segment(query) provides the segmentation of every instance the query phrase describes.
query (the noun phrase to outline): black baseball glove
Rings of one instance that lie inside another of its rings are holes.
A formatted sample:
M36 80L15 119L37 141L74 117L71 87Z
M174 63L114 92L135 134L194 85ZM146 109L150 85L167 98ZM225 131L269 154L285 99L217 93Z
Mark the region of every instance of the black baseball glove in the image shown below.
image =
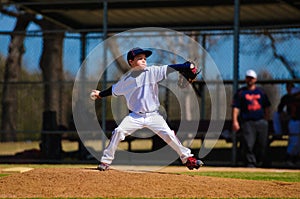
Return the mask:
M202 70L198 70L195 63L191 61L188 61L184 64L189 64L190 67L186 68L183 69L179 71L179 76L178 83L177 83L180 88L185 88L187 87L189 83L191 83L195 81L197 76L201 71Z

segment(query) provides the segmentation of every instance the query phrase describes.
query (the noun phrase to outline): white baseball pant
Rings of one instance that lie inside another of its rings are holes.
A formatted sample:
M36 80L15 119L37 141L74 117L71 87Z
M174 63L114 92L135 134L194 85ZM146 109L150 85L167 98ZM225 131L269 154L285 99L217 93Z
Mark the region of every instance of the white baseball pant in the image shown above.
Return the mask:
M114 158L115 152L117 148L120 141L124 140L126 136L130 135L136 131L136 130L144 128L148 128L158 135L171 147L176 151L184 165L186 162L188 157L192 157L191 150L188 148L183 146L176 136L174 132L169 127L163 117L157 112L145 113L141 114L133 112L126 116L117 128L112 132L112 136L109 144L104 151L101 160L104 163L111 164Z

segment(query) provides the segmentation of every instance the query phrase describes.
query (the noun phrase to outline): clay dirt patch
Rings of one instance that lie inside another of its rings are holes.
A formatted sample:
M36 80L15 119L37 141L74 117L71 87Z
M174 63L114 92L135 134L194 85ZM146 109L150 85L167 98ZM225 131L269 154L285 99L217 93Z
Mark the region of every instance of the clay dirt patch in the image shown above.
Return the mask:
M200 176L192 176L167 172L167 169L157 172L131 172L115 170L111 170L103 172L98 171L93 168L38 168L27 172L12 174L8 176L0 178L0 198L20 198L45 197L49 198L56 197L126 197L172 198L174 197L183 198L193 198L197 197L216 198L267 197L285 198L288 197L298 198L300 195L300 183L296 183L272 181L263 181L247 180Z

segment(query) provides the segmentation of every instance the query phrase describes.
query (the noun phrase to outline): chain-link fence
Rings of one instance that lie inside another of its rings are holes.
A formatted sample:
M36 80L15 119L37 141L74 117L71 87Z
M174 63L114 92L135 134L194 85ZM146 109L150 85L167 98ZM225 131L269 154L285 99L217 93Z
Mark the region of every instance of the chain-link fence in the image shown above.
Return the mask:
M74 124L72 118L72 94L74 81L81 67L84 60L102 42L101 33L89 33L85 34L73 33L66 33L63 40L62 51L63 78L53 82L45 82L41 68L41 58L43 51L43 34L39 31L27 31L24 41L24 53L22 57L22 66L17 82L5 82L5 67L7 63L7 59L12 32L2 32L0 36L1 57L0 68L1 73L0 80L0 98L3 99L3 91L5 86L10 85L16 93L15 111L15 141L40 141L43 127L43 114L45 110L45 84L55 84L57 89L61 89L61 95L58 96L57 123L61 130L74 131ZM285 92L285 82L290 81L295 81L297 86L300 82L300 56L298 56L300 48L300 28L273 30L243 30L240 35L239 74L239 85L242 86L245 72L250 68L255 70L258 74L259 85L265 89L272 103L271 112L275 111L281 97ZM217 113L224 106L226 110L226 120L231 120L231 107L233 84L233 33L229 31L196 31L184 33L195 39L207 52L216 65L221 75L218 79L225 83L226 96L219 96L218 85L205 79L209 69L204 61L196 60L202 68L202 77L194 85L200 109L201 119L210 120L212 107L211 98L213 94L217 100ZM177 36L167 32L162 35L142 33L120 36L118 43L114 48L119 49L130 48L144 45L135 43L136 38L141 37L148 39L152 37L161 37L163 42L170 42L168 45L170 49L175 48L179 45L189 45L181 41L174 43L168 38ZM162 87L160 93L160 101L169 120L179 120L182 114L178 104L178 100L173 93ZM107 69L107 86L119 79L124 72L116 60ZM164 54L164 58L153 57L149 62L165 64L175 62L179 59ZM114 120L110 109L111 105L111 99L107 98L107 111L106 120ZM187 107L185 119L192 119L193 107ZM3 130L3 110L5 105L4 101L0 105L1 127ZM96 104L97 114L101 123L101 104ZM103 64L103 56L99 53L99 65ZM108 56L113 57L112 47L108 49ZM98 89L104 89L100 79ZM2 130L1 134L11 133ZM125 56L126 52L120 52Z
M285 94L285 87L284 82L292 80L299 81L300 67L300 57L298 56L300 40L300 29L290 29L286 30L263 30L245 31L241 33L240 46L240 65L239 74L240 80L244 80L244 74L247 69L251 68L257 71L260 80L269 80L268 85L263 85L266 89L272 102L274 111L278 103L281 95ZM17 110L17 131L28 131L32 130L37 131L41 129L41 117L43 110L43 84L44 84L40 67L40 59L42 52L43 45L42 34L29 32L24 40L25 50L22 60L22 72L19 78L18 82L14 82L18 91ZM193 32L197 37L199 42L206 50L216 64L223 80L229 81L226 85L227 113L225 118L230 119L230 104L232 97L232 84L231 84L233 73L233 37L231 32L222 31L216 32ZM63 43L63 57L64 81L60 84L65 84L64 88L68 94L67 100L70 100L70 95L72 91L72 82L80 68L83 60L82 47L82 38L80 34L74 33L69 33L65 35ZM5 61L8 53L10 37L6 34L1 34L1 54L1 90L3 90ZM86 50L85 57L101 42L101 34L92 33L94 34L86 34ZM176 100L169 96L167 101L162 93L162 104L168 103L168 111L170 119L178 119L175 113L178 112L173 104ZM114 81L118 79L122 73L116 65L109 66L108 81ZM210 115L209 96L206 91L204 96L199 96L199 101L205 104L206 109L203 118L208 119ZM66 114L71 115L70 105L64 113L59 113L59 115ZM133 47L137 44L133 42L126 45ZM164 63L173 62L173 60L164 60ZM128 39L124 37L122 43L126 43ZM203 81L199 78L199 82Z

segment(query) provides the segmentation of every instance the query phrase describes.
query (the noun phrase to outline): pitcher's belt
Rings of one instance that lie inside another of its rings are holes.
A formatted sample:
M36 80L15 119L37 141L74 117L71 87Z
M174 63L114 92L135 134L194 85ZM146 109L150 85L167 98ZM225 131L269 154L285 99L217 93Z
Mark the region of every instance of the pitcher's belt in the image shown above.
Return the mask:
M150 115L158 113L158 111L157 110L153 111L145 112L134 112L130 110L129 109L129 113L132 113L143 116L150 116Z

